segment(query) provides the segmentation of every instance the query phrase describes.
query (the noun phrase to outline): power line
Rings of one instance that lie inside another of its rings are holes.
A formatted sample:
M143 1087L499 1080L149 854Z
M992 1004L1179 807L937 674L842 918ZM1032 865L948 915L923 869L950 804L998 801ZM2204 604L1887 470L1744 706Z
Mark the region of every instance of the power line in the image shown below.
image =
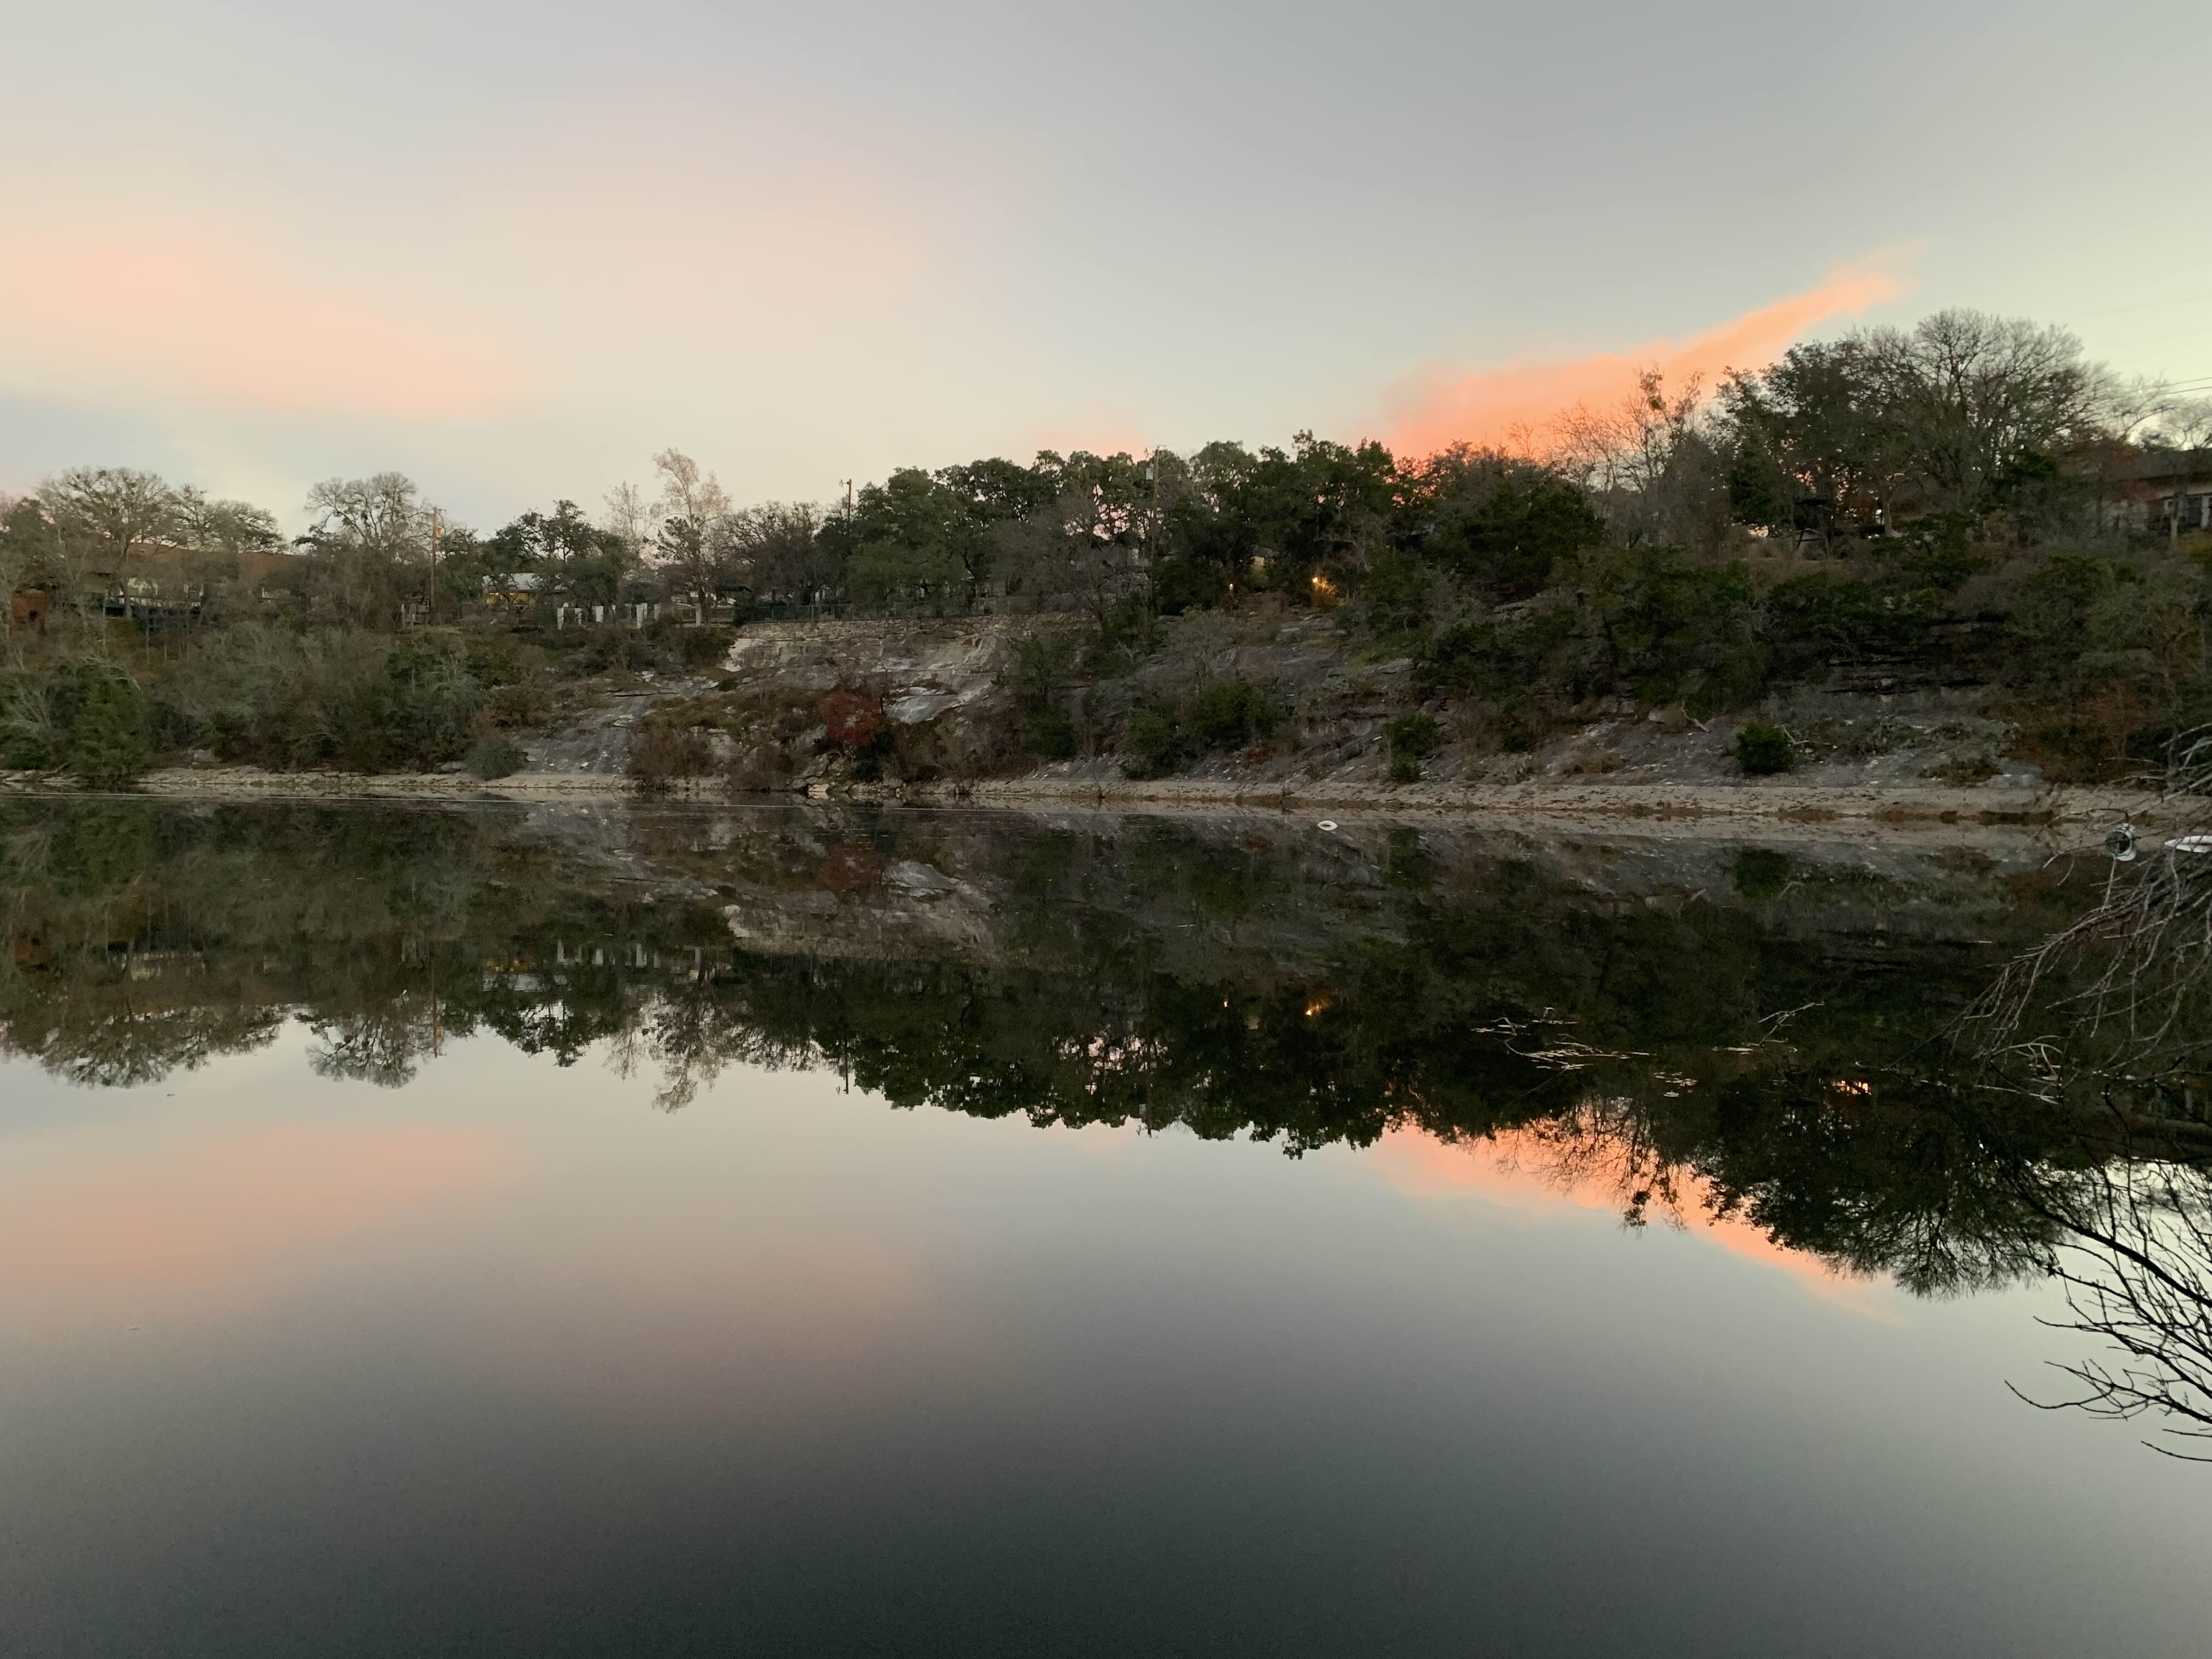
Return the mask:
M2204 293L2169 299L2142 301L2087 313L2074 313L2077 319L2082 319L2129 313L2144 310L2212 301L2212 293Z
M2212 328L2200 328L2196 330L2179 331L2152 337L2137 337L2132 339L2104 343L2104 349L2109 349L2160 343L2177 339L2199 337L2212 333Z

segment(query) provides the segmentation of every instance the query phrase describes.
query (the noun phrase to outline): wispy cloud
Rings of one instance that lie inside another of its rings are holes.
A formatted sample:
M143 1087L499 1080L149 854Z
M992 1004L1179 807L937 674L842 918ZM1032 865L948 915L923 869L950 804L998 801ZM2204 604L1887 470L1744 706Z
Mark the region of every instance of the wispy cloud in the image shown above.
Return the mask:
M520 371L506 351L465 332L411 318L360 292L307 276L264 250L205 232L153 227L123 229L83 222L16 218L0 228L0 379L51 398L143 409L159 404L301 414L438 420L482 414L512 404L520 392Z
M1388 398L1386 426L1391 447L1403 455L1431 453L1456 442L1506 446L1528 434L1538 434L1578 405L1609 406L1633 391L1639 372L1655 367L1677 387L1696 376L1710 386L1729 368L1761 368L1817 325L1840 316L1856 315L1903 295L1905 284L1890 271L1869 263L1839 270L1810 289L1752 311L1683 342L1657 338L1625 351L1571 358L1518 362L1472 371L1438 367L1401 386Z

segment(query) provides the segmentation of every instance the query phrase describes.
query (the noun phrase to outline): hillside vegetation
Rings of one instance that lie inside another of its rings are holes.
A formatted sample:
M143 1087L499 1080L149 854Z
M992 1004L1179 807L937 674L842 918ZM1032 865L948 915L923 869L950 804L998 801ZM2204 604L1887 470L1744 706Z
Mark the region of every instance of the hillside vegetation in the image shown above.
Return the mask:
M2063 781L2110 778L2154 762L2173 735L2212 720L2203 407L2114 380L2061 330L1952 312L1918 325L1805 345L1711 389L1645 380L1620 409L1575 411L1519 453L1458 447L1421 459L1302 434L1288 449L1215 442L1189 453L1042 455L896 471L835 507L732 504L710 472L674 450L655 458L658 495L624 485L596 521L566 501L484 534L451 523L396 473L318 486L306 535L285 542L270 514L124 469L78 469L5 508L0 572L15 602L0 693L0 764L123 780L165 757L198 756L277 767L510 769L527 759L535 732L615 688L712 686L733 635L758 620L1054 614L1071 625L1030 639L1000 672L1016 715L990 743L919 750L866 710L766 709L787 770L799 742L860 777L1109 758L1131 776L1167 775L1205 757L1310 741L1285 688L1250 677L1146 673L1192 618L1291 625L1347 664L1408 665L1382 717L1389 778L1414 780L1442 744L1510 756L1602 715L1759 714L1796 689L1972 686L2008 753ZM648 783L729 765L732 719L696 709L643 723L636 770ZM1744 771L1787 769L1808 739L1784 720L1737 739Z

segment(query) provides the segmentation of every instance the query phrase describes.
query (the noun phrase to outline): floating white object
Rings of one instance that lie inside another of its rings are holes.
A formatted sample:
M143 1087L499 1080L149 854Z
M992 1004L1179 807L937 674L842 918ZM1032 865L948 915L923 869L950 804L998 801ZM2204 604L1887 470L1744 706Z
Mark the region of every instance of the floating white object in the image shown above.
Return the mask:
M2212 854L2212 834L2195 834L2168 841L2166 844L2168 848L2175 851L2198 854Z
M2117 862L2132 861L2137 855L2137 834L2131 823L2124 821L2108 834L2104 843L2109 855Z
M1334 831L1338 826L1335 821L1330 820L1322 820L1317 823L1317 828L1323 831Z

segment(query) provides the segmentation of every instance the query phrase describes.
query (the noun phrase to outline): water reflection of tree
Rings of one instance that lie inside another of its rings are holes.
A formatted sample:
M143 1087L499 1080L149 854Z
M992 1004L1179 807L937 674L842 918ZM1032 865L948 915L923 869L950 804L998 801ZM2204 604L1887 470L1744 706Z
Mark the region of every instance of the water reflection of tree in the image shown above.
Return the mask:
M402 996L310 1023L315 1042L307 1054L311 1067L318 1076L334 1080L367 1082L381 1087L398 1087L411 1080L435 1041L434 1015L428 1000Z
M2065 1287L2069 1315L2046 1323L2100 1340L2110 1355L2053 1364L2075 1384L2074 1392L2057 1400L2031 1400L2051 1409L2074 1408L2118 1419L2153 1419L2157 1437L2145 1443L2169 1455L2212 1462L2212 1176L2201 1163L2110 1162L2084 1174L2048 1213L2065 1242L2054 1255L2051 1272Z
M2053 1404L2118 1419L2155 1418L2154 1449L2207 1462L2212 1452L2190 1449L2212 1437L2212 1131L2204 1078L2212 1050L2212 858L2167 842L2110 865L2099 902L2012 962L1960 1027L1989 1091L2072 1123L2082 1151L2063 1176L2021 1195L2051 1231L2047 1271L2064 1288L2069 1316L2050 1323L2103 1343L2104 1353L2059 1364L2075 1390ZM2179 747L2168 781L2175 801L2212 794L2212 742L2202 738Z
M596 1050L623 1073L655 1076L663 1109L691 1106L732 1066L829 1067L896 1106L1269 1140L1292 1154L1411 1128L1450 1141L1503 1138L1564 1178L1610 1182L1627 1218L1703 1211L1755 1226L1779 1246L1937 1294L2039 1274L2086 1235L2077 1188L2141 1154L2083 1132L2112 1118L2106 1097L1997 1077L1936 1041L1989 979L1994 952L1867 939L1868 893L1890 904L1925 898L1796 880L1741 902L1620 902L1522 859L1436 855L1401 834L1370 857L1338 839L1269 843L1154 822L1073 832L1009 831L936 848L940 818L792 823L716 841L696 817L653 822L614 859L562 848L502 813L228 808L196 813L147 801L1 805L0 918L25 944L0 969L0 1044L84 1082L143 1081L304 1023L319 1073L391 1086L420 1074L440 1044L483 1032L568 1065ZM981 957L891 945L839 955L854 931L898 921L896 900L836 893L817 952L734 945L713 883L740 875L751 894L818 896L827 849L873 837L887 866L915 857L993 885L996 933ZM2059 906L2042 888L1990 884L1996 908L1974 925L2025 942ZM2031 1032L2086 976L2050 957L2021 1015ZM643 902L635 880L640 848L651 868L691 881L699 902ZM2178 1070L2129 1096L2125 1113L2170 1115L2188 1079Z

